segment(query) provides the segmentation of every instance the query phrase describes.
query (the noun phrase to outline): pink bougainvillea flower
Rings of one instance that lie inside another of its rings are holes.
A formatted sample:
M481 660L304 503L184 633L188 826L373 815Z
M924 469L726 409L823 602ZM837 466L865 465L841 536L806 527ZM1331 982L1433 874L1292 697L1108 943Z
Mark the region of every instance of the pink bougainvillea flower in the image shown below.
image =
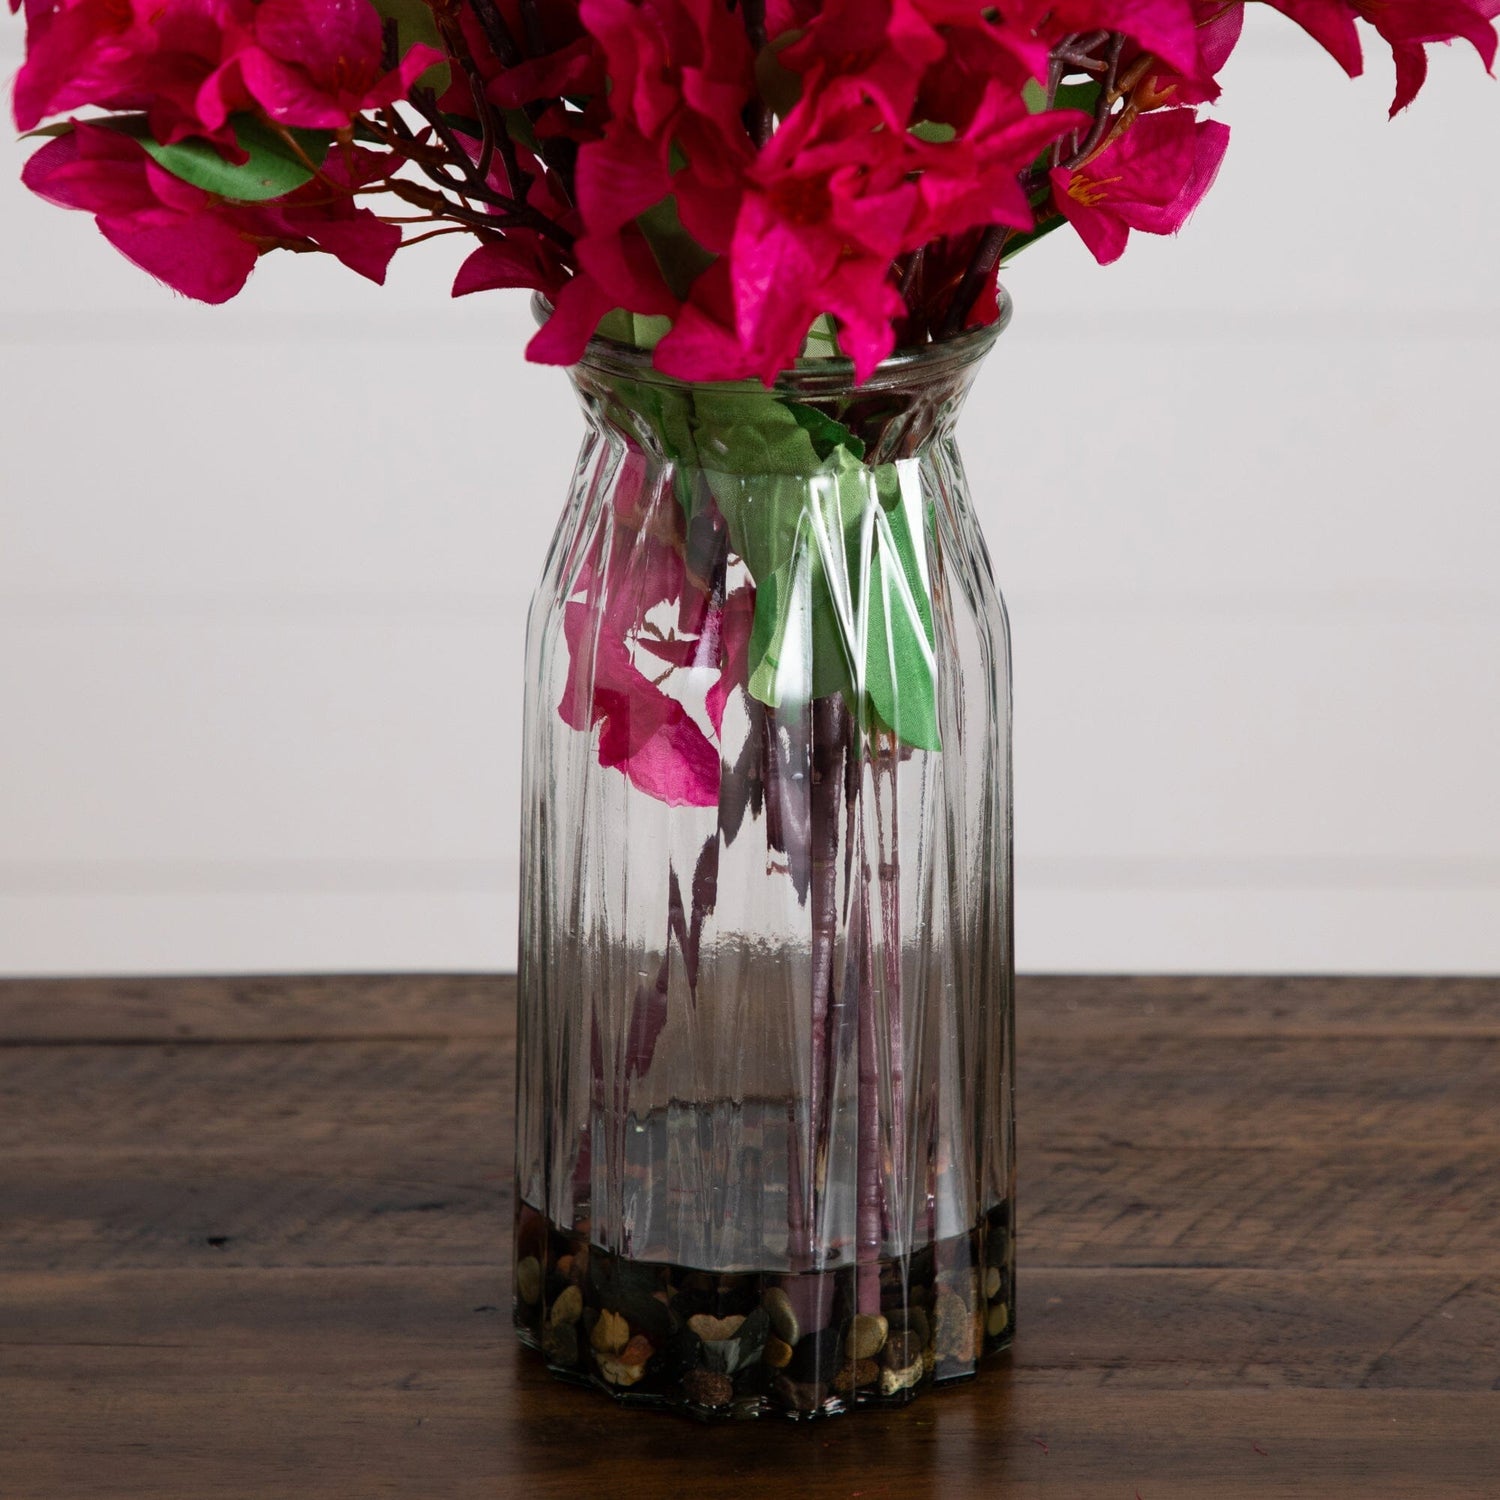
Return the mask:
M1173 70L1190 76L1195 72L1199 54L1197 18L1190 0L1011 0L1001 9L1014 22L1031 28L1051 46L1067 36L1097 31L1120 31ZM1309 3L1331 3L1331 0L1309 0Z
M1075 169L1057 168L1050 173L1055 206L1073 225L1100 263L1109 264L1123 253L1131 228L1158 234L1176 233L1211 186L1227 149L1229 128L1216 121L1196 121L1193 111L1184 109L1147 113L1091 159Z
M14 105L15 120L22 131L34 128L42 119L88 105L119 109L146 108L157 139L168 142L193 134L212 135L214 127L205 126L196 114L197 91L218 66L253 14L253 0L76 0L41 0L28 10L28 56L15 82Z
M692 589L683 561L683 516L669 485L648 486L643 457L634 451L626 456L616 481L614 525L602 568L598 555L581 571L573 598L565 605L564 628L570 663L558 713L571 728L597 730L599 764L620 770L639 790L670 805L713 806L719 798L720 754L685 708L637 665L637 650L655 657L673 669L703 666L721 668L719 682L736 673L717 701L711 696L708 711L716 733L722 726L723 702L732 686L743 679L749 627L742 599L701 610L699 634L669 639L647 627L646 618L657 605L676 602Z
M1017 177L1043 149L1069 130L1086 128L1090 117L1074 110L1030 114L1013 91L994 81L984 91L968 124L950 142L930 143L911 137L907 144L921 206L901 248L905 251L978 225L1002 224L1018 229L1030 229L1034 215Z
M599 729L598 758L601 766L621 770L635 787L668 805L711 806L718 802L720 755L680 703L652 683L635 664L625 640L616 634L607 613L601 622L590 602L574 600L565 605L564 631L570 653L570 672L561 707L564 722L578 730ZM580 676L585 667L593 688L585 708Z
M580 20L600 46L610 82L608 121L602 139L580 149L577 173L579 204L589 234L611 234L675 191L681 220L703 247L715 252L726 248L734 220L741 174L755 152L742 116L755 94L754 62L740 17L717 0L581 0ZM690 167L674 176L674 159L680 155Z
M281 199L259 204L229 203L180 180L159 167L136 141L112 129L80 122L70 133L48 142L31 157L22 173L26 186L56 204L92 212L103 235L130 260L174 289L201 302L223 303L242 289L260 255L276 248L324 249L367 278L381 283L401 237L399 228L384 223L352 200L344 162L331 163L323 179ZM389 169L360 151L352 157L357 184Z
M87 105L118 109L146 108L153 134L164 144L199 135L233 147L226 123L230 113L257 107L278 123L314 128L343 128L362 109L378 107L404 95L418 76L442 57L433 47L413 46L390 73L383 70L381 18L369 0L52 0L41 0L29 20L28 57L17 79L14 106L19 128L31 129L44 118Z
M1153 72L1138 85L1132 97L1136 108L1143 110L1208 103L1219 99L1221 91L1217 78L1238 43L1243 29L1244 4L1225 4L1220 0L1191 0L1197 23L1198 59L1194 68L1186 73L1164 68ZM1125 50L1120 65L1122 73L1128 73L1144 49L1132 47Z
M685 379L760 378L768 384L794 361L813 321L825 313L838 319L840 343L862 380L895 346L895 326L905 307L890 275L893 260L934 238L995 221L1029 229L1033 213L1015 178L1046 143L1086 120L1076 111L1031 115L1017 97L994 85L962 135L938 144L889 127L885 105L871 98L858 78L837 78L802 98L751 168L727 264L718 263L695 282L672 331L656 349L657 367Z
M1488 68L1493 69L1497 47L1494 19L1500 14L1500 0L1357 0L1353 5L1342 0L1269 0L1270 4L1308 31L1353 78L1363 71L1363 56L1355 18L1365 18L1391 46L1396 61L1397 89L1390 111L1393 116L1413 100L1426 78L1426 44L1463 39L1470 41Z
M203 302L223 303L244 286L260 252L211 195L178 180L155 165L136 142L113 130L80 123L72 132L47 143L29 159L23 171L24 184L53 203L94 213L100 231L128 259L176 290Z
M231 36L224 64L205 80L197 99L198 117L213 131L235 110L256 105L272 120L292 127L343 129L360 111L383 107L404 96L428 68L443 61L443 54L426 44L411 47L392 71L383 66L381 18L371 0L256 0L248 27Z

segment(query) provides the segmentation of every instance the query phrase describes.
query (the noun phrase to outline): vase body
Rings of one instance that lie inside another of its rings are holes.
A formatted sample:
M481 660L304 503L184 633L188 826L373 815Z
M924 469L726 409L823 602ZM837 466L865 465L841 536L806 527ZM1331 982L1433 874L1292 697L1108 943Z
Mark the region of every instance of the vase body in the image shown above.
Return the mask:
M588 425L571 492L530 615L527 649L517 1116L516 1327L554 1371L632 1401L681 1408L699 1416L812 1415L907 1401L935 1384L971 1376L980 1357L1009 1343L1015 1315L1009 646L1005 616L971 506L953 431L966 388L999 327L887 362L857 388L843 364L809 365L777 386L691 386L656 375L639 353L596 342L573 375Z

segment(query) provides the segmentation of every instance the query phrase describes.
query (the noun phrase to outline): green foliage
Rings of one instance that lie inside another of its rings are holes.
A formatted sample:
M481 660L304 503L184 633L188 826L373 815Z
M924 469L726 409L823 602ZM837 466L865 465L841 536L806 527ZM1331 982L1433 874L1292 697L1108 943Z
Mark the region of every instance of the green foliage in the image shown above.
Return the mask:
M235 137L248 159L239 165L228 161L214 144L195 138L164 146L151 135L145 114L128 114L96 118L87 122L134 138L158 165L184 182L237 202L260 202L282 197L311 181L316 172L305 163L322 164L334 138L329 132L290 128L285 136L248 113L235 116L231 122ZM64 136L73 130L72 122L58 122L27 133L23 138Z
M282 197L311 181L315 173L306 161L321 165L334 138L329 132L295 129L282 134L250 114L234 116L231 122L235 137L248 159L239 165L228 161L213 144L199 138L162 146L151 134L144 115L110 117L96 122L133 137L160 167L187 183L227 199L245 202L260 202Z
M892 730L908 745L939 749L933 650L935 639L919 496L903 493L901 470L896 464L866 465L864 443L834 417L754 384L696 387L621 381L614 416L671 459L678 474L678 496L689 516L712 500L726 524L731 550L742 559L757 587L746 687L760 701L779 708L790 700L841 693L866 723Z
M433 12L426 0L373 0L374 7L382 18L397 22L399 50L403 54L413 46L424 43L440 50L445 49ZM417 84L430 88L440 97L451 87L451 67L445 63L434 64L421 76Z

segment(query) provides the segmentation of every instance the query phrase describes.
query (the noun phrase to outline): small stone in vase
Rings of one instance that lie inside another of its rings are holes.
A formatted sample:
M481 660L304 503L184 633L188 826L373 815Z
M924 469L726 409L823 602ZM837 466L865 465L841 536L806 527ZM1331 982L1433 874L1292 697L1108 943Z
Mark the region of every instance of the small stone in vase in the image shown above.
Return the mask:
M913 1332L898 1332L890 1335L881 1355L881 1362L889 1370L906 1369L914 1362L920 1362L924 1344Z
M905 1366L894 1368L886 1368L880 1371L880 1389L882 1394L889 1396L911 1389L919 1384L925 1372L924 1360L920 1352L916 1358Z
M774 1369L784 1369L791 1361L793 1350L791 1345L779 1337L774 1335L767 1340L764 1353L765 1363Z
M870 1314L858 1314L853 1319L845 1344L845 1352L852 1361L871 1360L881 1350L886 1340L889 1326L885 1316Z
M767 1290L763 1297L762 1304L770 1318L772 1327L777 1337L788 1346L796 1345L801 1336L801 1328L790 1298L779 1286Z
M993 1337L999 1337L1005 1333L1008 1323L1008 1307L1006 1303L1000 1302L992 1305L989 1312L986 1326L988 1334Z
M873 1359L863 1358L846 1365L834 1376L833 1389L842 1394L852 1392L855 1388L870 1386L878 1381L880 1373L879 1366Z
M706 1343L723 1341L733 1339L745 1321L744 1315L736 1315L720 1319L706 1314L698 1314L689 1318L688 1326Z
M814 1412L821 1408L826 1397L826 1388L818 1383L795 1382L781 1374L772 1383L772 1393L785 1405L799 1412Z
M591 1334L591 1346L602 1355L615 1355L624 1350L630 1339L629 1323L618 1313L608 1310L602 1310Z
M534 1306L540 1299L542 1294L542 1273L540 1263L535 1257L528 1256L521 1259L516 1265L516 1283L518 1295L523 1303Z
M548 1329L543 1340L543 1351L550 1361L565 1367L573 1367L577 1364L579 1350L576 1326L570 1324L562 1324Z
M554 1326L569 1325L577 1322L583 1311L583 1298L579 1286L569 1284L554 1302L550 1314L550 1321Z
M986 1269L984 1284L984 1295L987 1300L993 1301L1000 1293L1002 1281L1001 1273L998 1267L991 1266Z
M723 1374L698 1369L690 1372L683 1380L683 1389L688 1398L697 1404L705 1406L720 1406L728 1403L733 1398L733 1383L729 1377Z

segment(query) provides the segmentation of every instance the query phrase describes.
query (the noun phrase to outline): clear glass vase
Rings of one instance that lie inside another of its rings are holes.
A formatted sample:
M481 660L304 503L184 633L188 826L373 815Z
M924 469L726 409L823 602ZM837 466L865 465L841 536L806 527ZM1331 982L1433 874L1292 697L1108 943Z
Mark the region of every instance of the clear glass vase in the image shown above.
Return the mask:
M1009 634L953 435L962 401L996 326L890 359L858 387L843 362L808 362L777 385L685 385L654 373L647 355L597 339L573 374L588 425L569 500L532 607L527 641L517 1137L516 1326L553 1371L634 1401L710 1416L817 1415L908 1401L932 1385L971 1376L980 1357L1009 1343L1015 1321Z

